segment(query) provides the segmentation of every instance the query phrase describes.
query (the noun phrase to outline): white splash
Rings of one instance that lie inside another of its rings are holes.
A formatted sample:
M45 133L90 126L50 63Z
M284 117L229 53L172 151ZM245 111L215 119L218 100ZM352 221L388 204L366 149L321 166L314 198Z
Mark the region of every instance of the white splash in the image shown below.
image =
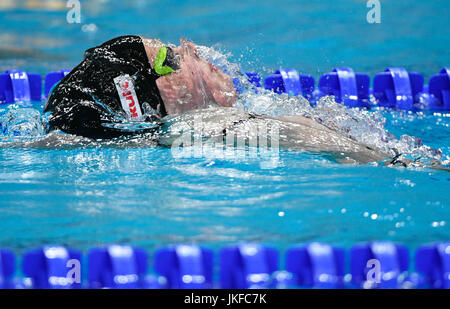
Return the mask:
M386 120L379 111L354 108L348 108L336 102L333 97L322 97L313 108L309 101L301 96L289 96L285 94L279 94L260 88L255 89L254 85L250 84L238 65L227 61L231 54L223 54L211 47L200 46L198 50L200 56L216 65L234 78L238 78L244 89L244 93L240 94L240 99L236 102L235 107L258 115L279 116L295 115L310 118L349 137L353 138L359 142L378 149L393 156L400 154L409 159L418 160L422 163L429 164L436 161L441 164L450 164L449 156L444 156L441 150L431 148L422 144L420 139L405 134L398 138L385 129Z

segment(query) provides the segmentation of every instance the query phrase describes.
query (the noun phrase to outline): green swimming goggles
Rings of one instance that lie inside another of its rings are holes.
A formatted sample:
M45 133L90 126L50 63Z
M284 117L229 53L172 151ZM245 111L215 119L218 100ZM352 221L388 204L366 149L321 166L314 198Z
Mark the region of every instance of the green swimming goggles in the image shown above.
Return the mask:
M164 46L159 49L158 54L156 58L154 66L154 70L158 75L163 76L172 74L174 71L179 69L179 62L175 54L171 48L169 47Z

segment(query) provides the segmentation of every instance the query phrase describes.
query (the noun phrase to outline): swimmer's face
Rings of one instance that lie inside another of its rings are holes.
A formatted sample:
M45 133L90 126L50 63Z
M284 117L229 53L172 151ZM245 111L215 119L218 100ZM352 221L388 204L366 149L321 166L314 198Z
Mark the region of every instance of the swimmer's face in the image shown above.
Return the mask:
M170 114L185 112L190 110L204 108L211 105L232 106L236 98L236 94L231 77L224 73L212 64L198 56L196 45L181 38L181 45L173 49L179 61L179 69L169 75L161 77L156 81L167 111Z

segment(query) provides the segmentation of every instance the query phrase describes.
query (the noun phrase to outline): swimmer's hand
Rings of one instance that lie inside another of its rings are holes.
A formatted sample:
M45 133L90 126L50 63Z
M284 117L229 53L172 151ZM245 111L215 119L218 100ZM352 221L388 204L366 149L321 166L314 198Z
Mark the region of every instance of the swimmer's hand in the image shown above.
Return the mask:
M450 167L446 167L441 165L437 162L434 162L430 165L428 165L418 162L418 160L411 160L404 158L402 158L402 154L398 153L396 149L393 150L397 153L396 154L393 159L383 162L386 166L391 167L413 167L428 168L432 169L448 171L450 172Z

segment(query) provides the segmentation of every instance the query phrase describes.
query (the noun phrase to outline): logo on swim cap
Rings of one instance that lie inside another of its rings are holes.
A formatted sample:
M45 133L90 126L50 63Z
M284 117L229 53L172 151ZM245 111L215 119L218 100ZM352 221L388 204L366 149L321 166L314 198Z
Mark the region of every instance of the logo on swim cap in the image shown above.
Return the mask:
M129 117L133 120L140 121L142 118L142 114L137 96L135 90L132 78L127 74L114 78L114 82L120 98L123 109Z

